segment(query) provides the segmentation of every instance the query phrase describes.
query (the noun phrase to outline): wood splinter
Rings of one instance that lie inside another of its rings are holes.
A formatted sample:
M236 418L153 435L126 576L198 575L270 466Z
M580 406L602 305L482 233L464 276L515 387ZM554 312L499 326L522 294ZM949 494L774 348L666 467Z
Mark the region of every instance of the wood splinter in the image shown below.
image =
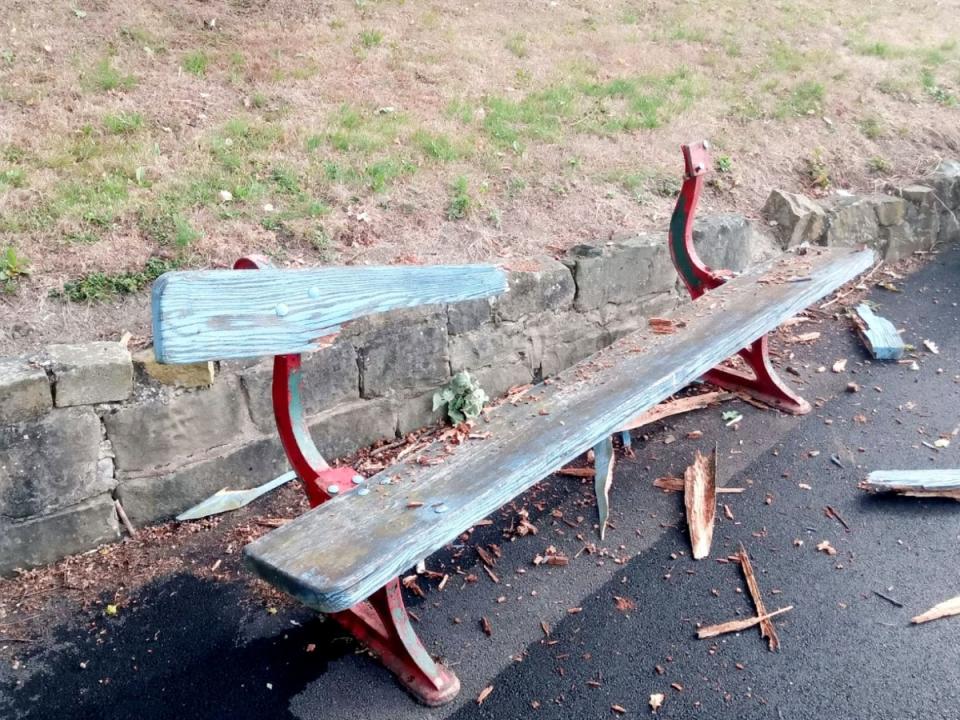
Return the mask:
M686 469L684 475L684 500L693 558L699 560L709 556L712 541L716 510L716 483L717 451L715 447L711 455L704 455L697 450L693 464Z
M702 627L697 630L697 635L698 639L702 639L714 637L724 634L742 631L777 616L792 610L794 606L791 605L763 615L741 620L736 620L709 626Z
M751 563L749 556L744 546L740 543L738 557L746 582L747 586L755 607L757 616L764 617L767 613ZM762 637L767 639L770 652L779 650L780 642L774 624L767 616L760 623L760 632Z
M912 618L911 621L914 624L921 624L934 620L951 616L960 615L960 595L938 604L929 610Z

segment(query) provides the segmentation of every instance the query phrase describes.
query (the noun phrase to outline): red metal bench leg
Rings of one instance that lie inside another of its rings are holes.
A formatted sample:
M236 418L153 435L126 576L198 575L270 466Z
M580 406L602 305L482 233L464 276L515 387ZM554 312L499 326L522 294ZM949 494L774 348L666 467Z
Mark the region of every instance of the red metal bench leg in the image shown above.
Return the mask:
M710 160L706 141L682 146L685 164L685 179L670 223L669 245L674 265L693 299L723 284L730 275L724 271L714 270L701 261L693 244L693 225L704 178ZM767 336L765 335L738 353L752 371L753 376L723 366L715 368L703 377L707 381L728 390L745 392L756 399L786 412L799 415L811 412L810 404L794 392L776 372L770 362Z
M444 666L434 661L424 648L412 627L404 605L399 579L394 579L366 600L345 611L331 615L337 622L379 657L381 661L418 700L430 706L442 705L456 697L460 686L458 678ZM302 400L303 382L300 354L275 356L272 392L275 418L283 447L291 464L301 480L310 505L316 507L337 495L352 491L368 492L362 477L349 467L331 468L313 443L306 420ZM269 268L269 261L259 257L239 259L233 267L244 270Z
M444 666L434 661L421 643L412 626L403 601L399 580L394 579L365 601L347 610L331 615L337 622L378 656L380 660L419 701L429 706L439 706L451 701L459 693L460 683L456 675Z

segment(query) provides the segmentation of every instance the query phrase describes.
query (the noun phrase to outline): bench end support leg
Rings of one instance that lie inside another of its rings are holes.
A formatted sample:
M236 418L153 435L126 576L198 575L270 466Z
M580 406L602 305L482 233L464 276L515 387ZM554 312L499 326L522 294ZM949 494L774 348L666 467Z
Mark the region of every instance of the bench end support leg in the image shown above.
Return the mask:
M717 367L707 373L704 378L707 382L733 392L743 392L757 400L789 414L802 415L809 413L812 409L810 403L795 393L782 379L770 363L767 336L764 335L739 353L754 373L753 377L729 368Z
M404 605L399 580L394 579L365 601L345 611L333 614L333 618L357 639L376 654L382 663L415 698L427 706L436 707L452 701L460 690L460 681L454 673L433 659L423 646L416 634Z

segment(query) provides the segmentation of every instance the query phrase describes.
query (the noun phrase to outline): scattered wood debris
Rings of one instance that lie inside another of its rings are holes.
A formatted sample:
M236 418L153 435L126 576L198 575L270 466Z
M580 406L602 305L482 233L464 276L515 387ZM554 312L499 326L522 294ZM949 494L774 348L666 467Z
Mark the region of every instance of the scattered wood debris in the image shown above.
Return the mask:
M821 333L816 331L809 332L791 336L787 338L787 342L797 344L812 343L821 337Z
M765 616L767 613L748 553L741 542L737 555L750 594L758 616ZM779 650L780 642L774 625L768 617L760 622L760 632L762 637L767 639L770 652Z
M490 620L485 616L480 618L480 622L481 628L485 635L489 637L492 636L492 626Z
M653 481L653 486L668 492L683 492L685 489L684 479L668 476L658 478ZM715 487L716 494L742 494L746 488L740 487Z
M878 360L898 360L902 358L905 351L905 346L894 325L887 319L877 315L873 311L868 305L861 303L851 312L851 317L864 344L874 358Z
M831 368L833 373L837 373L838 374L844 372L846 368L847 360L846 358L835 361Z
M861 489L872 492L891 492L910 497L942 497L960 501L960 469L927 469L925 470L892 470L871 472L859 485Z
M685 326L685 323L667 318L652 317L648 319L648 324L654 334L674 334L678 328Z
M816 549L830 556L837 556L837 551L831 544L828 540L824 540L817 544Z
M711 455L704 455L697 450L693 464L686 469L684 476L684 497L687 521L691 541L693 558L698 560L709 556L712 541L716 507L716 485L717 451L715 447Z
M566 467L557 471L557 474L581 478L593 478L596 474L594 468L580 467Z
M738 632L752 627L772 618L792 610L794 606L790 605L762 616L757 616L746 619L730 621L723 623L702 627L697 630L697 638L702 639L709 638L733 632Z
M615 460L615 454L613 450L612 438L608 436L594 448L595 452L595 463L596 475L594 480L599 520L599 534L602 542L605 538L605 534L608 523L609 513L609 492L612 485Z
M614 596L614 598L616 609L622 612L629 612L636 609L636 604L631 598L622 596Z
M829 505L824 507L824 512L826 517L837 520L848 532L851 530L850 526L835 508Z
M649 704L652 713L657 713L660 708L662 707L665 700L665 695L662 693L652 693L649 698Z
M612 704L611 709L615 714L622 715L628 711L624 707L618 704Z
M960 595L938 604L929 610L912 618L911 621L914 624L920 624L946 617L960 615Z
M923 344L926 349L933 354L939 354L940 352L938 345L934 342L928 339L923 340Z
M489 685L481 690L476 700L476 705L482 705L485 700L487 699L494 689L494 685Z

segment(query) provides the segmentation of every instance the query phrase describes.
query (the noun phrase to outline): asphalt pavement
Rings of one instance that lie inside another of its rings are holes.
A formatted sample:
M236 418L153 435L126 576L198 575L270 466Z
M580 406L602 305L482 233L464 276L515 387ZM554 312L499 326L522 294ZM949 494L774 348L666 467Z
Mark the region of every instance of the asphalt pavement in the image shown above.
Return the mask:
M774 343L795 372L786 376L815 407L809 416L792 417L735 402L668 420L635 433L634 458L619 456L611 498L613 526L602 544L597 537L591 483L555 475L494 517L496 522L428 560L429 569L476 574L476 583L454 576L442 593L423 580L426 597L409 600L426 646L459 674L463 689L455 703L433 710L417 705L347 637L303 607L285 606L272 614L250 599L248 586L180 573L151 582L119 619L81 611L51 629L50 641L22 650L15 666L0 667L0 718L24 718L219 718L244 719L565 718L650 717L650 694L665 694L658 718L960 719L960 617L914 627L909 618L960 592L960 505L954 501L869 496L856 487L869 470L960 467L960 435L939 451L923 445L960 425L960 249L952 247L903 280L887 276L902 292L874 288L869 297L916 348L916 365L871 363L846 318L824 317L801 327L823 333L814 345ZM652 487L654 477L681 475L696 450L718 448L719 484L745 490L721 496L711 558L691 560L681 497ZM768 610L792 605L794 609L775 620L783 646L771 653L756 629L706 640L695 639L697 625L748 617L753 611L738 564L722 561L742 543L749 551ZM474 546L493 542L501 547L496 584L481 568ZM520 508L526 508L539 533L519 538L507 531ZM550 545L572 558L566 567L532 564ZM720 413L734 408L745 417L729 428ZM939 355L922 348L924 339L937 343ZM840 374L830 369L840 358L848 361ZM484 634L479 618L487 617L493 634ZM493 687L481 705L475 699L488 685ZM829 505L849 527L824 512ZM836 555L816 549L825 540Z

